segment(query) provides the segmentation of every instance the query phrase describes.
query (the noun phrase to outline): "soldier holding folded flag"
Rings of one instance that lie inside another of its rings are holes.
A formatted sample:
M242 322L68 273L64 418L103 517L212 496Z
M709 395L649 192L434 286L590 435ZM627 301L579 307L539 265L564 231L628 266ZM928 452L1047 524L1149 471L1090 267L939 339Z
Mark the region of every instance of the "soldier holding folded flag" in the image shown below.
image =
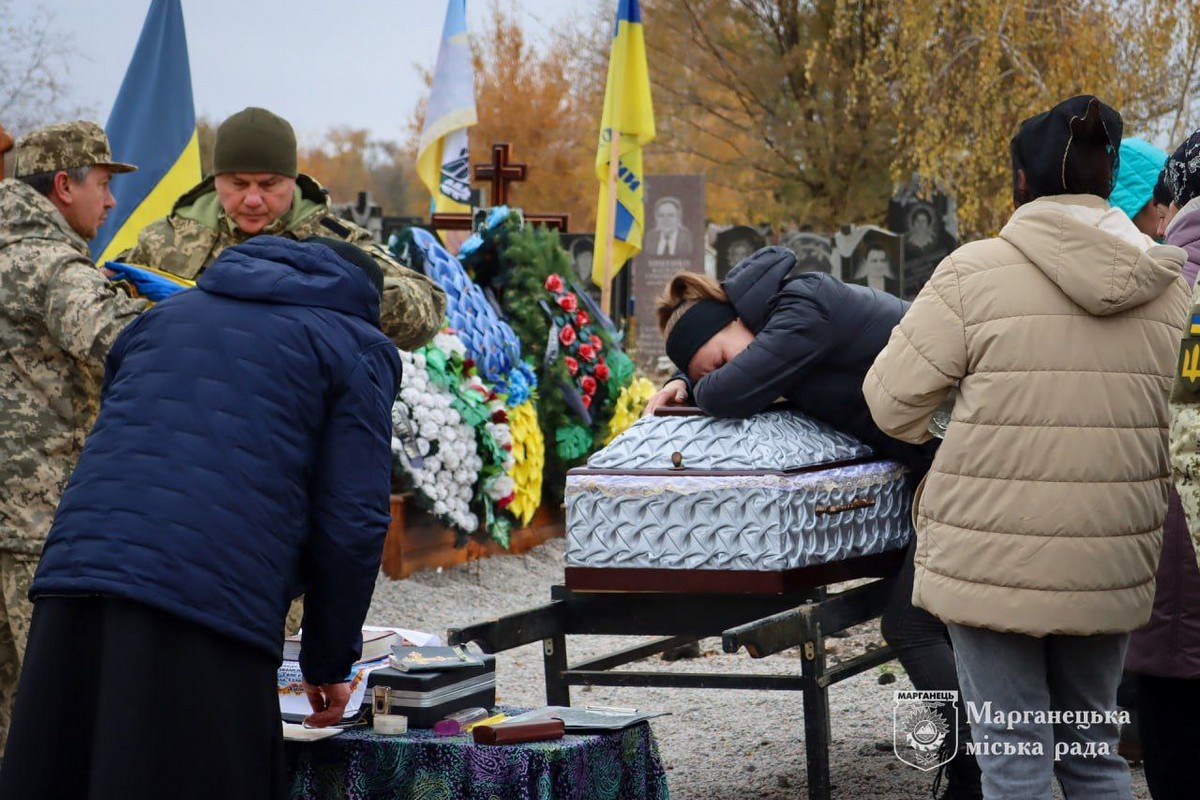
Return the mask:
M17 143L15 179L0 181L0 350L7 355L0 362L0 502L0 751L5 741L32 611L26 594L63 487L97 413L103 361L119 332L147 306L145 301L130 298L107 281L88 256L88 243L116 203L108 186L114 174L132 172L137 168L113 160L105 132L95 122L77 121L32 131Z

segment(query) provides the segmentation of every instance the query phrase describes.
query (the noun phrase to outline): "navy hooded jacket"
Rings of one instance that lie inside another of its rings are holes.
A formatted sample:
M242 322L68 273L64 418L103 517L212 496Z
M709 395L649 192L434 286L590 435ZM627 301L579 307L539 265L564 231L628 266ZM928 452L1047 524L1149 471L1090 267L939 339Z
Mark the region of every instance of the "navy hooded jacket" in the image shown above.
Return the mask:
M910 304L884 292L842 282L825 273L807 272L788 278L797 261L787 248L767 247L740 263L721 283L739 317L755 336L754 341L731 361L700 379L693 388L696 404L709 415L719 417L747 417L764 410L782 396L795 408L871 446L880 457L896 460L909 467L918 479L929 469L937 442L919 446L901 442L884 434L873 421L861 389L867 372Z
M325 684L344 680L360 649L360 630L370 602L389 518L391 410L402 372L398 352L379 328L379 295L362 271L323 245L261 235L223 252L199 279L198 288L176 294L138 317L117 339L107 359L100 414L64 492L29 595L88 594L116 596L147 604L280 657L285 616L292 598L305 591L303 671L310 683Z

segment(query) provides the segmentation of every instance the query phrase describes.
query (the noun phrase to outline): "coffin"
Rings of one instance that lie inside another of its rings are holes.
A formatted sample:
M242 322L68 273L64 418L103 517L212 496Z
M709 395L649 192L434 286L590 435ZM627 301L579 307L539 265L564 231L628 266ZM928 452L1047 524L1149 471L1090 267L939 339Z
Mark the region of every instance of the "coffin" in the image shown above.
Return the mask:
M565 493L567 513L566 584L574 590L736 592L779 593L853 578L884 575L894 570L912 535L911 494L905 469L895 462L874 459L869 446L799 413L776 409L743 420L709 418L694 411L675 410L642 419L589 459L586 466L569 471Z

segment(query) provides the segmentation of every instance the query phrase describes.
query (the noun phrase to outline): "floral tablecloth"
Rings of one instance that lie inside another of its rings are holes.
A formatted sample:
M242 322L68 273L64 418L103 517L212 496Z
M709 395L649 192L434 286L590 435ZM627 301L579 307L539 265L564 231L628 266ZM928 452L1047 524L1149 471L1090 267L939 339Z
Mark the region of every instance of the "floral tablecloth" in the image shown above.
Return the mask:
M443 738L427 730L413 730L401 736L382 736L364 728L352 728L335 737L312 743L286 742L292 800L668 800L668 787L655 739L647 722L620 731L596 735L568 735L559 740L499 746L476 745L469 734Z

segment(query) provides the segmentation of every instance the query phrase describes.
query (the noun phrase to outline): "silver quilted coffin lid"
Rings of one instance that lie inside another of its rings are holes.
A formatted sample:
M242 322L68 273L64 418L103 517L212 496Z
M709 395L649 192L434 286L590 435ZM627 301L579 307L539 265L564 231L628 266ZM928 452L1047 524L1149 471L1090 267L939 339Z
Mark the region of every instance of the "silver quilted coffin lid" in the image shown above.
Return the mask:
M683 468L690 470L757 470L783 472L861 459L873 454L869 447L825 424L793 411L772 410L744 419L726 419L697 415L666 415L641 418L606 447L591 456L586 464L589 469L632 471L672 469L672 453L681 453Z

